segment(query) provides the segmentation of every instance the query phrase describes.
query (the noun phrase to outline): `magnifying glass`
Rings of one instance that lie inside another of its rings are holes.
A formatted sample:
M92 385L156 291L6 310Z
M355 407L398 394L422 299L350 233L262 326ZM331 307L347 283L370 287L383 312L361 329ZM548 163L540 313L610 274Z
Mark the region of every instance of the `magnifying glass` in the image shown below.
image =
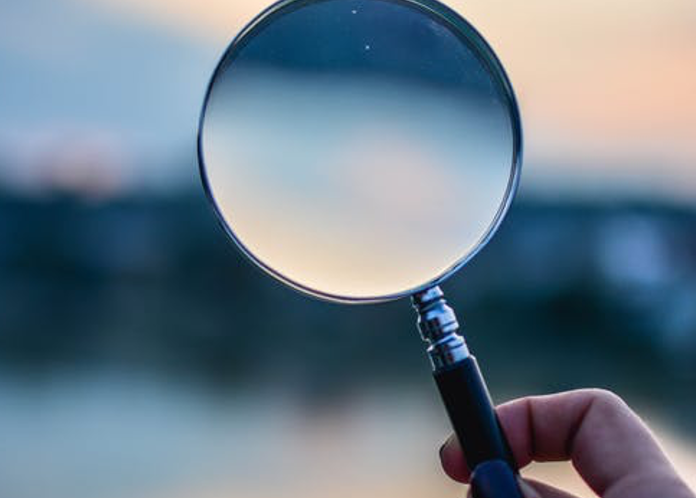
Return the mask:
M497 57L481 35L457 13L435 0L282 0L261 13L233 41L218 64L207 91L199 128L199 163L205 190L225 231L247 257L266 272L299 291L321 299L346 303L375 303L411 296L443 400L474 475L474 491L480 496L521 496L515 482L515 467L478 366L459 331L457 320L438 285L469 261L486 245L502 222L517 189L521 164L522 137L519 112L512 87Z

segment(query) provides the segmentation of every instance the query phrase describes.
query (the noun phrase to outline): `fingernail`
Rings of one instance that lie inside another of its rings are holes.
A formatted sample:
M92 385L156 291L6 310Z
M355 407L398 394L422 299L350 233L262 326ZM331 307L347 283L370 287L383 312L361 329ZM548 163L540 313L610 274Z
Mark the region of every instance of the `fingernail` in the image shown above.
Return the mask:
M541 498L541 495L528 483L524 479L520 477L518 479L518 483L521 491L525 498Z
M444 454L445 452L451 444L452 436L449 436L441 446L439 450L439 455L441 460L445 459L444 458Z

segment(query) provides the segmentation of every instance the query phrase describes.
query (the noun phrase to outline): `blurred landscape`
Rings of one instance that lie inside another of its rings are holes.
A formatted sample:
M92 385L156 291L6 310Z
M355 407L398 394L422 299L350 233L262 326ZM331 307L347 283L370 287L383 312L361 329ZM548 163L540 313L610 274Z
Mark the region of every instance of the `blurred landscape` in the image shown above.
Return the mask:
M429 380L429 370L408 301L372 306L342 306L311 300L281 286L242 258L218 227L202 193L193 188L166 195L136 195L97 201L60 190L34 199L4 191L0 200L0 390L5 447L0 460L3 494L10 496L152 496L148 489L179 489L210 476L224 477L221 494L264 496L284 490L289 497L306 492L279 476L275 487L264 488L263 468L274 458L287 459L285 472L298 477L297 457L311 467L325 449L344 445L341 426L346 423L361 435L351 457L369 460L373 444L386 438L392 448L382 448L395 463L429 462L420 476L424 493L445 485L444 476L436 481L435 447L446 434L446 421ZM463 321L469 342L481 361L496 400L589 386L612 388L652 419L693 441L696 437L696 368L696 211L690 207L640 202L593 203L545 201L522 196L492 244L444 287ZM261 448L255 442L296 437L280 449ZM326 486L346 470L329 466ZM416 445L423 453L404 459L400 452ZM386 484L372 476L362 493ZM26 471L45 475L48 481L38 486ZM357 484L339 487L346 496L356 496ZM329 438L316 449L305 439L319 437ZM390 465L374 462L384 479ZM83 468L95 468L86 483L81 476ZM356 475L373 476L361 463Z
M135 196L97 202L58 192L38 200L4 193L0 199L0 300L3 304L0 358L6 366L49 372L66 365L88 369L98 365L151 369L224 387L248 381L272 368L290 369L310 396L347 389L386 375L405 381L424 375L413 362L423 354L407 302L368 306L342 306L314 301L282 287L243 259L219 228L202 193L193 190L173 195ZM693 208L641 203L560 203L520 198L502 229L482 254L445 286L451 301L459 308L475 346L492 363L490 377L504 391L561 389L584 384L612 386L647 397L674 395L674 415L691 413L696 376L696 212ZM688 414L682 418L686 428L696 431ZM378 354L388 346L390 355ZM523 366L524 376L514 373Z
M18 498L169 498L267 497L464 496L464 490L441 473L436 451L449 431L408 301L356 307L316 302L284 287L249 264L227 240L205 199L194 157L197 119L206 85L218 58L235 32L269 3L265 0L94 0L28 0L0 6L0 496ZM521 193L492 244L443 286L498 402L519 396L583 387L613 388L648 420L684 477L696 488L696 89L696 3L688 0L559 3L543 0L515 4L502 0L450 1L479 29L496 50L514 83L524 117L526 150ZM540 464L530 473L583 496L592 496L566 464Z

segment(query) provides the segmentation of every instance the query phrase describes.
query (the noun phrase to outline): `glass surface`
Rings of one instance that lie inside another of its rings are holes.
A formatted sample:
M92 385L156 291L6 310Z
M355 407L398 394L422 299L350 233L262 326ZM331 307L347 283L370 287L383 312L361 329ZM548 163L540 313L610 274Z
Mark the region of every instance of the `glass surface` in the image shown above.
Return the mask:
M495 228L514 190L519 142L517 109L505 76L487 45L469 25L446 9L438 4L388 0L302 0L278 4L255 20L228 49L213 78L202 117L199 145L204 179L224 225L246 253L275 276L310 293L349 300L373 300L404 295L445 275L472 255Z

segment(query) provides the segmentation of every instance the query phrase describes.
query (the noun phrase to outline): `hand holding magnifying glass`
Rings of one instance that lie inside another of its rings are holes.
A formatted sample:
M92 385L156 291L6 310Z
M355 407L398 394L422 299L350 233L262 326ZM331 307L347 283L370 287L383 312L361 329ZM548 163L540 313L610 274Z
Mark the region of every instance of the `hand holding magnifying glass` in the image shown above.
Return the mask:
M585 389L557 394L519 399L501 405L497 411L510 443L517 462L522 468L533 461L570 461L588 486L603 498L652 498L657 497L694 498L694 494L680 477L643 421L614 393L597 389ZM440 454L444 470L455 480L468 482L471 478L460 444L453 436L443 445ZM571 498L575 496L538 481L521 481L525 498Z
M199 152L203 183L222 225L244 254L269 274L300 291L327 300L348 303L372 303L412 296L437 383L453 426L464 446L468 463L480 476L496 475L492 488L482 487L481 496L519 497L514 463L477 364L459 331L458 321L437 285L470 260L493 236L512 202L519 176L522 143L519 113L512 88L495 54L475 29L455 12L433 0L283 0L262 13L236 38L220 61L209 87L200 123Z

